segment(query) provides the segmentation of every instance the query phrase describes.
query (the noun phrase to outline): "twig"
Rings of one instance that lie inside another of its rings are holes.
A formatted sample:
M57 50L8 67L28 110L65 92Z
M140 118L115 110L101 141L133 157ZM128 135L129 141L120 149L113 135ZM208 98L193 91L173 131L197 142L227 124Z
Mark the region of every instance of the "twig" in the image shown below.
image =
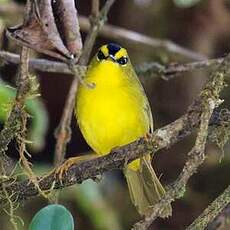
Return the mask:
M212 202L196 220L185 230L189 230L204 229L207 227L208 230L221 229L217 227L222 227L223 229L223 225L227 223L223 223L224 222L222 219L222 225L221 225L220 220L221 219L223 218L223 212L221 212L228 204L228 215L226 215L226 217L224 215L224 219L228 216L228 219L230 214L229 208L230 200L230 186L228 186L222 194ZM209 225L208 224L209 223L213 221L215 222ZM213 219L217 218L216 221ZM218 224L220 225L222 226L217 226L219 225Z
M136 70L139 76L144 76L152 75L163 76L163 78L168 80L172 78L177 74L191 71L196 70L204 69L210 67L215 67L223 61L223 58L215 58L217 59L212 59L201 61L182 64L183 63L172 64L165 66L155 62L149 63L145 63L141 65L136 67ZM54 73L72 74L67 64L60 62L47 60L47 59L32 58L29 62L29 66L30 68L38 71ZM0 59L6 62L15 64L19 64L20 59L19 55L5 51L0 51ZM74 66L81 69L86 69L86 67L82 65L76 65Z
M20 68L17 81L16 84L18 89L17 92L16 97L16 101L22 101L21 105L19 106L23 107L24 106L23 104L25 100L26 96L30 89L30 81L28 71L29 73L29 49L25 47L22 47L21 55L20 60Z
M30 85L28 73L28 66L29 52L28 48L24 47L22 47L21 55L20 60L20 66L18 74L17 85L18 87L16 96L15 101L9 116L3 128L0 133L0 151L2 166L7 175L8 174L10 173L12 168L12 160L3 153L7 150L8 145L11 141L17 134L20 130L21 126L22 109L24 105L26 96L30 89ZM5 166L3 165L6 164Z
M99 34L110 39L118 40L119 41L123 41L125 40L136 45L144 45L150 47L154 49L162 49L169 53L170 54L175 54L181 57L183 57L192 60L203 60L208 58L204 55L200 54L199 53L183 47L169 40L164 40L147 36L140 33L136 32L116 26L107 24L103 26L99 32ZM87 32L90 31L90 20L84 16L80 16L79 21L81 29L82 30ZM0 6L0 13L5 13L9 14L10 12L14 13L17 9L22 12L22 9L19 7L11 7L10 4L6 5ZM94 17L97 14L94 14L94 10L98 7L96 2L93 2L93 13Z
M83 53L79 61L79 64L82 65L86 65L89 59L89 56L91 52L93 45L98 34L100 30L103 26L104 24L107 20L107 15L112 5L114 4L115 0L107 0L105 4L101 10L97 18L91 18L91 26L89 30L89 32L86 38L86 41L85 41Z
M11 178L7 176L12 174L14 170L13 160L6 155L5 152L9 143L14 137L18 138L20 134L21 130L24 127L23 122L23 114L24 110L23 109L25 101L27 95L30 90L30 80L28 72L29 49L25 47L22 47L20 59L20 64L18 72L18 76L16 84L17 84L17 91L13 107L7 120L4 125L4 127L1 131L0 136L1 149L0 150L0 163L1 167L0 169L1 173L1 177L6 177L6 179ZM9 215L11 223L14 229L18 229L17 226L17 220L16 222L17 217L15 216L14 212L18 205L14 202L11 199L12 192L6 189L7 185L7 181L2 181L1 185L3 194L2 194L7 201L9 208L8 212L5 208L5 212Z
M215 67L222 62L224 58L218 58L214 59L210 59L202 61L187 63L183 64L181 63L171 64L164 66L158 63L154 62L146 63L142 64L136 68L136 70L139 76L141 76L145 77L150 75L151 76L155 75L157 76L161 75L164 80L169 80L178 75L179 74L196 70L199 70L210 67Z
M46 59L32 58L29 61L29 65L30 69L33 69L38 71L54 73L72 74L72 73L67 64L62 62L52 61ZM1 58L3 62L15 64L19 64L20 60L20 56L16 54L5 51L0 51L0 60ZM82 68L82 70L85 70L87 68L84 66L77 65L74 67L78 68Z
M205 158L204 152L208 130L207 132L208 127L209 119L214 108L208 105L206 109L204 111L201 116L201 122L200 129L198 133L195 145L189 153L190 158L186 163L184 167L182 172L177 180L171 187L160 201L160 202L153 206L153 211L151 215L147 217L146 217L144 221L141 221L135 224L133 229L138 230L144 230L148 229L148 228L156 218L160 216L164 209L167 204L173 202L176 198L180 198L184 194L186 183L187 185L188 180L196 171L198 167L198 166L202 164ZM215 103L214 101L210 101L210 103Z
M213 221L208 224L207 229L208 230L215 230L219 229L220 230L222 229L228 225L229 225L230 217L230 202L215 218ZM230 192L229 193L230 195Z
M204 155L206 141L208 133L208 129L209 121L213 112L214 108L218 106L220 102L219 95L224 86L224 76L229 75L230 58L229 54L224 60L219 69L213 73L211 79L201 93L200 98L195 100L194 104L198 103L201 104L201 111L200 126L198 134L196 140L195 145L192 149L188 154L189 158L184 167L181 173L175 183L170 187L166 193L159 202L153 206L153 211L151 215L146 217L144 220L139 222L134 225L134 229L143 230L147 229L151 224L163 211L166 205L179 198L184 195L185 187L190 177L196 172L198 167L202 164L205 158L205 153Z
M202 60L206 59L205 55L200 54L197 52L190 50L179 45L169 40L167 40L159 39L147 36L140 33L122 28L117 26L107 24L103 26L103 27L99 34L110 39L118 40L119 41L123 41L125 40L133 44L138 45L143 45L151 47L155 49L162 49L169 53L170 54L175 54L182 57L192 60ZM80 25L82 30L84 31L88 31L90 26L89 20L86 17L82 16L78 19L80 19Z
M99 16L99 12L100 2L99 0L92 0L92 4L91 15L93 18L97 18Z
M55 149L55 165L57 165L64 160L65 153L66 147L67 144L70 139L71 133L70 125L74 106L75 97L78 85L78 79L76 78L75 77L70 88L68 96L65 105L60 123L57 129L56 135L57 141ZM86 39L84 46L83 51L78 63L81 65L86 65L88 61L89 57L91 51L97 35L99 30L103 25L106 20L106 16L112 5L115 1L116 0L107 0L105 4L97 18L95 19L91 29Z

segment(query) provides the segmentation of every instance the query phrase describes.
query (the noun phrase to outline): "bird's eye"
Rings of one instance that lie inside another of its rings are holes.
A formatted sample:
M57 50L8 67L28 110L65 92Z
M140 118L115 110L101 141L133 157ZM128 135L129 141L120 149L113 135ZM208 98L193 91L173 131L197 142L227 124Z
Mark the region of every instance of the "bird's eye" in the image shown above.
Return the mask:
M122 57L117 60L117 61L120 65L124 65L127 64L128 60L128 58L126 57Z
M100 49L97 54L97 59L100 60L106 59L105 55L104 54Z

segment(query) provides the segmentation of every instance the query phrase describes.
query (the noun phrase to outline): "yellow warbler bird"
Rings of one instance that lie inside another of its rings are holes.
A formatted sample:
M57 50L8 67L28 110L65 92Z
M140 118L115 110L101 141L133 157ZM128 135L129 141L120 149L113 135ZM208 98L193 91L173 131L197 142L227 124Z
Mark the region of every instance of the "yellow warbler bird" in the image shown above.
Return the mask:
M150 107L144 91L137 77L129 58L126 50L117 44L110 43L101 47L91 62L84 79L86 83L94 84L95 88L90 88L80 84L76 97L76 103L75 112L80 129L85 139L91 148L99 155L109 154L113 148L125 145L134 141L148 133L153 131L153 121ZM151 165L150 154L140 159L135 160L127 165L124 170L125 177L126 177L131 199L140 214L146 216L151 212L151 208L160 198L165 192ZM172 207L168 206L162 214L162 218L170 215Z

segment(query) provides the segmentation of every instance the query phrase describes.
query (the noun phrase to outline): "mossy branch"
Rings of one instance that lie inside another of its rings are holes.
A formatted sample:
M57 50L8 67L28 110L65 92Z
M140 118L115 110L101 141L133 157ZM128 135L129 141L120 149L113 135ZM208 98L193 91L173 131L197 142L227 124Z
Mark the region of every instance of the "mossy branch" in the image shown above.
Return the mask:
M230 73L230 55L228 55L223 61L217 71L213 72L210 81L206 85L202 91L199 97L194 101L193 105L190 109L199 102L200 106L201 112L199 129L194 147L192 149L188 154L188 159L182 171L177 179L169 188L166 193L159 202L153 206L153 210L151 215L144 218L144 220L139 222L134 225L134 229L142 230L147 229L156 218L159 217L164 209L165 205L167 205L176 199L180 198L184 194L187 182L192 175L196 172L198 168L203 162L205 158L205 154L204 154L206 142L208 134L208 128L213 111L222 102L219 98L219 94L225 85L224 81L224 77Z
M18 133L20 131L22 122L22 113L26 98L30 90L30 81L28 73L29 48L23 47L22 48L20 59L20 66L19 68L17 82L16 81L17 87L17 91L15 100L12 109L6 122L5 123L4 128L1 130L0 135L0 161L2 165L1 169L1 174L10 174L12 169L11 165L13 165L12 161L9 157L5 155L5 151L7 150L7 146Z
M210 222L210 224L207 229L217 229L217 225L216 228L212 228L211 222L217 217L218 219L218 216L225 207L230 204L230 186L228 186L223 193L214 200L204 211L186 230L192 230L201 229L205 229ZM230 215L226 215L226 217L228 216Z
M230 203L229 201L227 206L220 212L219 211L217 207L214 203L214 202L220 198L223 194L217 198L209 207L212 207L212 205L217 208L211 209L214 210L214 215L216 215L216 209L219 212L219 214L215 217L213 221L210 221L207 227L207 230L212 230L223 229L225 227L229 226L230 222ZM229 196L230 192L228 186L228 190L225 194ZM223 201L222 198L220 202ZM223 204L222 207L224 206ZM203 214L205 211L202 213Z

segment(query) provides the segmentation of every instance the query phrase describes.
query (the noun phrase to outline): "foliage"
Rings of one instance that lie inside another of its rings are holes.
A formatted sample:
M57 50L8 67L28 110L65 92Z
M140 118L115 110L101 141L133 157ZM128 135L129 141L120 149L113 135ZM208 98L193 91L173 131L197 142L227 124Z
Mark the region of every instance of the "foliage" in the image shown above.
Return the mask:
M53 204L54 205L49 205L43 208L34 216L30 225L29 230L40 230L44 229L49 230L64 230L62 229L69 230L73 230L74 228L74 223L73 218L71 214L65 207L61 205Z
M44 140L48 125L48 115L46 111L46 109L43 103L40 98L35 95L30 95L26 102L26 103L25 107L30 116L31 124L28 135L27 139L33 142L29 145L33 150L37 151L41 150L44 146L45 142L45 140ZM4 122L7 118L12 105L13 99L14 99L16 94L16 89L12 87L11 87L1 80L0 83L0 122Z

